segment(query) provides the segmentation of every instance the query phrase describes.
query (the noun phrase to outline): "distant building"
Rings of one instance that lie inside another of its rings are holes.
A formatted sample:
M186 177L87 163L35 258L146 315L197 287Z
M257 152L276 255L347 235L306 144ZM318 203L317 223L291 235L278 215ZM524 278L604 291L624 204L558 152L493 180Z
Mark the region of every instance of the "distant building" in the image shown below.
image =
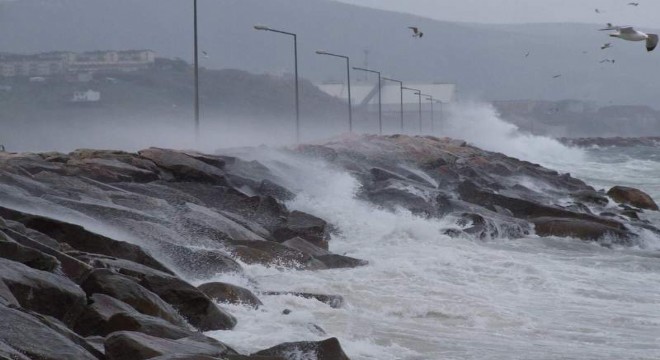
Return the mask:
M85 103L96 102L100 101L101 97L101 93L96 91L90 90L86 90L88 91L78 91L74 92L73 97L71 101L75 103Z
M0 54L0 77L12 77L21 76L25 77L46 76L101 72L131 72L149 68L155 63L155 52L148 50L129 50L127 51L98 51L81 53L65 52L53 52L28 55L6 54Z

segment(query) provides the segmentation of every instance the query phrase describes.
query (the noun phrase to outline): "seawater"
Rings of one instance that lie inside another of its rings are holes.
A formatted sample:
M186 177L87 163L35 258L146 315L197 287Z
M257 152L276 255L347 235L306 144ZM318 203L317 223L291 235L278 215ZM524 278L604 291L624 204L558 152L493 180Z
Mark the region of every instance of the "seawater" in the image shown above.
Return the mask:
M239 318L235 330L208 333L243 352L251 352L288 341L317 340L336 335L351 359L660 359L660 253L657 239L650 235L640 247L611 249L573 239L531 236L521 239L494 239L486 241L468 238L454 239L441 234L449 224L444 220L420 218L402 210L392 212L376 208L355 198L359 183L348 173L321 162L268 151L252 153L253 157L271 167L299 194L287 207L318 215L338 227L339 232L329 244L333 252L368 260L370 264L361 268L310 272L244 264L247 276L220 275L211 279L194 279L198 283L214 280L231 282L254 290L300 291L343 295L347 304L335 310L317 301L291 296L261 296L264 306L256 310L241 306L225 306ZM651 148L573 150L551 139L520 133L515 127L500 120L490 107L471 104L453 109L443 127L448 136L464 139L477 146L541 164L582 179L599 189L618 184L639 187L660 201L660 160ZM327 334L320 333L314 325L321 327ZM292 311L287 316L282 313L285 308ZM658 225L652 215L644 214Z

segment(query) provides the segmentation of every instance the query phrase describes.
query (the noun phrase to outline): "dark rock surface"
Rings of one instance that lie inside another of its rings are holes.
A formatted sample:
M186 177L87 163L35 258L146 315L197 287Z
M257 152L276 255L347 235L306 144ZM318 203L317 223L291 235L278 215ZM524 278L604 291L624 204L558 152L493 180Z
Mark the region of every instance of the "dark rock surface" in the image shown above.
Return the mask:
M244 304L253 307L255 309L264 304L249 290L235 285L219 282L213 282L200 285L198 289L207 295L207 296L215 301L220 302L236 304Z
M281 356L288 360L293 360L303 358L307 358L321 360L350 360L344 352L336 338L330 338L325 340L317 342L296 342L284 343L258 352L253 355Z
M153 358L158 356L167 355L184 355L188 356L197 355L207 355L215 357L219 357L229 354L236 354L233 350L220 342L202 341L195 337L189 337L176 340L166 339L155 337L137 332L121 331L109 335L105 340L105 352L108 360L121 360L128 359L137 360Z
M608 191L607 195L611 197L615 202L625 204L631 205L642 209L657 210L659 209L658 206L652 198L647 194L640 190L628 187L620 186L615 186Z
M295 166L249 156L203 154L195 152L152 148L137 152L82 149L70 153L16 154L0 152L0 316L26 325L0 332L0 358L199 359L294 359L291 351L319 360L348 359L335 338L317 342L290 342L250 355L240 355L223 344L200 334L195 330L232 330L237 320L215 303L244 304L257 308L264 305L254 293L233 284L207 281L220 275L247 276L240 264L271 266L308 271L367 266L368 261L330 252L334 236L350 236L325 219L288 207L296 196L295 186L277 176ZM356 197L378 207L430 218L445 218L438 235L472 239L519 238L532 234L575 238L610 245L639 245L640 231L660 236L660 230L652 223L644 210L658 209L654 201L640 190L616 187L606 194L571 176L496 153L484 151L457 140L397 135L393 136L346 136L322 145L303 145L284 151L286 156L320 159L350 173L358 183ZM315 299L337 309L345 304L342 296L291 292L256 292L260 296L290 295ZM325 330L310 322L306 328L316 336L326 336ZM297 308L286 308L282 314L296 314ZM188 281L204 283L197 288ZM32 342L39 345L24 351ZM612 207L610 198L621 205Z

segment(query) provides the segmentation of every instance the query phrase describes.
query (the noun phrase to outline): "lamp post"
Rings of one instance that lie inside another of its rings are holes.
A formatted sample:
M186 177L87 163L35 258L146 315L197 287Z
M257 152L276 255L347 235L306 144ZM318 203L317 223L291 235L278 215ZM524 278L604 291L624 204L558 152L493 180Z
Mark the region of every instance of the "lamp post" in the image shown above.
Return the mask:
M199 140L199 109L200 105L199 98L199 77L198 36L197 6L197 0L194 0L193 4L194 20L194 84L195 88L194 101L195 128L195 139L197 143Z
M255 25L254 28L255 30L275 32L276 33L292 36L294 41L294 56L295 78L295 95L296 117L296 142L300 144L300 122L299 99L299 91L298 68L297 41L297 35L294 33L273 29L266 26L260 25Z
M382 99L381 88L382 90L381 81L381 72L364 68L357 67L353 67L353 69L362 71L367 72L374 73L378 75L378 83L379 105L379 134L381 135L383 134L382 117Z
M348 107L349 113L348 111L349 117L349 132L352 133L352 103L351 90L350 67L350 60L348 56L341 55L327 52L322 50L317 50L316 54L342 58L346 60L347 81L348 87Z
M419 121L420 135L422 132L422 121L421 102L421 97L422 95L421 90L417 89L410 88L406 87L403 87L403 89L414 91L417 96L418 94L419 102Z
M401 133L403 133L404 127L403 105L403 82L399 80L392 79L390 78L384 77L381 79L385 80L399 83L400 87L400 100L401 98L400 105L400 109Z
M434 100L433 96L426 94L421 94L426 97L426 101L427 99L430 103L431 107L431 134L434 134Z

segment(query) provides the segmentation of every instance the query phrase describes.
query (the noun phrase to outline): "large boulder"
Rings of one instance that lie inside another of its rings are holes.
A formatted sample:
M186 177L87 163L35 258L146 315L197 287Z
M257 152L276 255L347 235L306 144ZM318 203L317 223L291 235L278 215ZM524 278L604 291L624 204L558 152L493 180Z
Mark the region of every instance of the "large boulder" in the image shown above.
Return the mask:
M327 250L328 248L328 224L322 219L306 213L298 211L292 211L288 216L285 224L274 231L273 235L278 242L282 242L295 237L300 237L310 242L315 245Z
M180 339L186 337L191 336L195 333L188 329L176 326L162 319L139 313L135 311L128 311L115 314L109 318L106 326L107 334L119 331L134 331L161 338L172 339Z
M66 243L77 250L117 257L146 265L158 270L173 274L173 272L137 245L112 239L92 232L81 226L52 219L41 216L28 214L24 213L4 207L0 207L0 216L21 222L27 227L38 231L45 234L61 243Z
M85 261L98 268L103 267L115 270L122 274L138 280L143 287L154 293L171 305L193 325L203 331L232 329L236 322L235 318L218 307L202 292L190 284L179 278L143 265L126 260L100 256L93 254L77 254L78 258Z
M149 274L141 278L140 283L144 287L157 294L164 300L170 304L175 308L188 320L190 324L202 331L221 330L228 330L233 328L236 324L236 319L230 314L221 309L207 296L200 290L178 278L165 276L160 276L157 274Z
M210 298L218 302L224 303L241 304L250 306L256 309L263 304L250 290L231 284L219 282L212 282L199 285L198 289L204 293Z
M0 305L0 317L3 323L3 329L0 333L0 358L15 360L25 360L30 359L51 360L71 359L90 360L103 359L95 356L89 351L59 331L47 326L37 318L19 310Z
M642 191L634 188L621 186L615 186L608 191L607 194L609 196L616 202L622 204L627 204L643 209L655 210L659 210L658 206L655 202L649 195Z
M40 241L37 241L32 238L33 234L28 232L25 234L17 232L12 229L5 229L12 239L23 246L35 249L42 253L49 255L57 259L59 265L58 270L59 270L70 279L77 283L79 283L87 274L92 268L92 267L62 252L56 250ZM26 234L30 234L29 238Z
M615 243L630 245L633 238L631 233L599 223L578 219L543 217L531 219L531 221L535 226L536 235L543 236L574 237L584 240L589 240L594 241L606 239Z
M155 148L151 148L137 152L142 157L152 161L161 168L169 171L176 180L181 181L186 181L201 182L216 185L228 185L224 171L215 164L209 164L208 157L202 158L198 156L196 158L181 152L170 150Z
M124 331L112 333L105 339L105 352L108 360L139 360L152 358L165 355L171 356L176 355L185 355L189 356L198 355L206 355L216 357L223 357L228 354L236 354L233 350L222 343L210 341L210 339L202 340L194 336L176 340L160 338L136 332Z
M325 340L317 342L294 342L284 343L258 352L253 355L280 356L288 360L308 359L325 360L350 360L344 352L337 338L330 338Z
M112 316L119 313L124 312L136 311L131 305L107 295L96 293L89 296L88 300L88 304L85 309L73 324L72 329L80 335L86 337L94 335L100 335L104 336L110 333L107 327L107 323Z
M175 325L183 327L187 326L185 321L173 307L162 299L156 294L150 291L137 283L135 279L119 274L108 269L96 269L90 273L86 279L82 282L81 286L85 291L90 296L96 293L104 294L120 300L128 304L141 313L161 318L170 322Z
M0 258L0 279L6 286L22 307L46 315L52 316L68 325L72 323L82 311L86 303L86 296L80 287L67 278L44 271L36 270L19 263Z
M34 269L51 272L53 272L61 265L55 257L45 254L40 251L19 244L8 237L4 233L0 231L0 257L21 263Z

